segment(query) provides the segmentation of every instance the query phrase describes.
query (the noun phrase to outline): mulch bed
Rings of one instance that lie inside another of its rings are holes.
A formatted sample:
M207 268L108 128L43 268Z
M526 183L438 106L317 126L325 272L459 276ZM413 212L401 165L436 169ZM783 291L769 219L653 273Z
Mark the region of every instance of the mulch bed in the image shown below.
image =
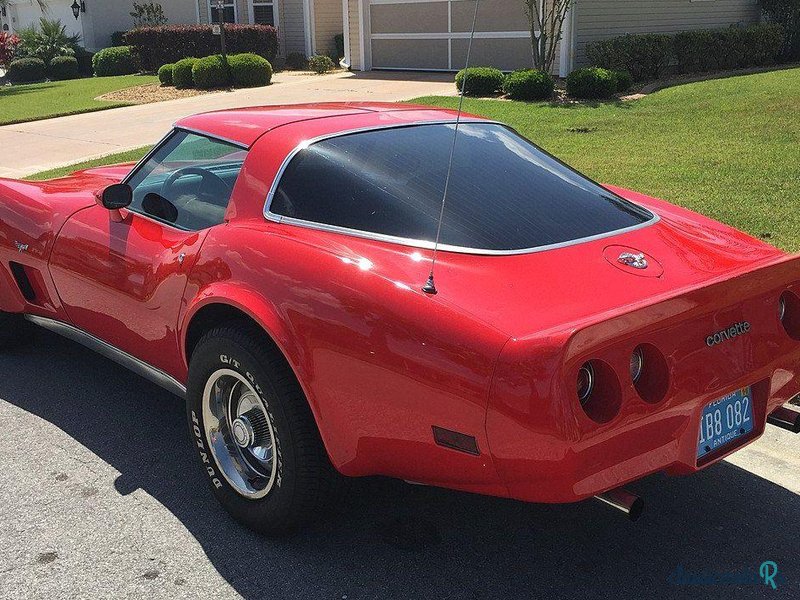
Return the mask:
M178 89L172 87L163 87L158 84L150 84L132 87L104 94L95 99L98 100L131 104L145 104L192 97L222 91L218 90Z

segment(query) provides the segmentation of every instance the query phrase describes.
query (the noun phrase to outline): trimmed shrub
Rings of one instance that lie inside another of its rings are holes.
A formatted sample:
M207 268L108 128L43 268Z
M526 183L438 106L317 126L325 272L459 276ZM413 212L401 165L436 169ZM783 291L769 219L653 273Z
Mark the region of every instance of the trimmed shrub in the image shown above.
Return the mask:
M110 39L111 37L111 43L112 47L117 47L126 45L125 40L126 31L116 31L111 34Z
M162 86L173 86L173 74L174 64L167 64L161 66L158 71L158 77L160 82Z
M143 70L155 72L161 65L174 63L188 56L204 57L218 54L220 49L219 36L213 35L211 26L206 25L166 25L153 27L140 27L127 32L125 39L134 49L140 60ZM253 53L272 61L276 55L278 48L277 30L273 26L261 25L242 25L226 24L225 28L227 52L231 55L241 53Z
M744 45L749 49L746 66L758 66L774 64L784 59L784 50L788 36L786 28L780 24L768 23L743 28L742 35L744 39ZM800 20L797 25L800 29ZM797 57L800 58L800 52Z
M76 58L67 56L54 57L47 70L50 80L67 80L76 79L80 77L78 62Z
M40 59L36 58L24 58L11 61L6 76L12 83L29 83L44 80L47 75L45 62Z
M93 65L95 74L99 77L113 76L131 74L138 72L138 64L135 56L132 51L130 46L121 46L103 49L96 53L93 58Z
M511 98L517 100L542 100L551 99L555 86L553 79L548 73L537 70L521 70L513 72L506 76L503 87L503 91Z
M625 92L631 88L633 84L633 80L630 74L626 71L614 71L613 73L616 83L615 87L617 93Z
M271 64L264 58L254 54L241 54L228 57L231 79L235 87L249 87L264 86L270 83L273 72Z
M628 35L599 41L588 44L586 49L587 57L592 64L610 70L628 71L634 80L655 79L661 76L666 66L672 62L678 72L687 73L726 70L773 64L781 59L786 45L786 30L775 22L746 27L732 26L726 28L685 31L672 36L651 34L643 35Z
M684 73L710 70L710 65L713 57L703 55L712 44L712 34L711 30L695 30L682 32L674 36L673 41L673 55L677 63L677 70Z
M308 60L308 68L318 74L323 74L334 69L335 67L334 61L328 56L324 55L313 55Z
M194 58L185 58L176 62L173 67L173 83L176 88L181 89L188 89L193 87L194 83L192 70L195 63L198 59Z
M303 53L299 52L291 52L286 56L285 67L288 70L304 70L308 68L308 61L306 57Z
M93 59L94 53L81 47L75 52L75 57L78 63L79 74L83 77L90 77L94 75Z
M493 95L502 90L505 80L504 74L498 69L490 67L470 67L460 71L456 74L455 81L456 86L459 91L463 90L465 95L478 96L488 96Z
M195 61L192 68L192 77L195 88L200 89L220 88L228 85L229 81L229 72L227 64L220 54L201 58Z
M675 35L673 39L673 55L676 62L676 68L679 72L688 73L743 68L776 63L781 57L785 40L785 30L778 24L763 24L749 27L731 27L723 29L686 31Z
M614 72L609 70L597 67L590 67L576 70L568 75L566 85L567 93L574 98L591 99L601 99L608 98L614 95L617 90L617 78Z
M650 79L657 79L669 62L672 52L672 36L660 34L644 34L642 35L627 35L594 42L587 44L586 51L587 57L590 63L608 70L628 71L635 81Z
M776 23L782 26L785 32L785 39L781 59L787 61L800 60L800 0L760 0L760 4L763 12L772 23Z

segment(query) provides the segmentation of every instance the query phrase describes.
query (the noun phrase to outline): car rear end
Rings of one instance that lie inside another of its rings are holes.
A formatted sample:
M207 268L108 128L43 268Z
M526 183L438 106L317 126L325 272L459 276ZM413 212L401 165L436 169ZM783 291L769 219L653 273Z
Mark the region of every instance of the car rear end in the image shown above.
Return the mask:
M530 502L570 502L593 496L659 470L681 475L703 469L762 435L768 418L800 391L800 258L782 257L746 273L709 282L657 300L651 300L556 329L510 340L501 356L492 389L487 426L494 462L512 497Z

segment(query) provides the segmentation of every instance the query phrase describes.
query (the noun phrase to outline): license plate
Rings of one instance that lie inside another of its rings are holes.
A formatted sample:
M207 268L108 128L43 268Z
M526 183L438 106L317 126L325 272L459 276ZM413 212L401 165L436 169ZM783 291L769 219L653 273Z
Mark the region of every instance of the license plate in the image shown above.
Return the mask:
M752 399L750 386L735 391L707 405L703 410L699 430L699 439L697 453L698 459L748 434L753 430Z

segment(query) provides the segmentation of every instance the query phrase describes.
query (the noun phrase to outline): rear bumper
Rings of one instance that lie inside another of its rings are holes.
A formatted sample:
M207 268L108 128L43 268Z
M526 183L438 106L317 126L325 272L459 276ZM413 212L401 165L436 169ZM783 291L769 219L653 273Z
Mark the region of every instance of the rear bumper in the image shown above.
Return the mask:
M769 375L758 380L744 379L731 386L731 390L750 385L753 389L753 415L755 419L753 431L699 460L696 457L700 419L704 406L725 394L713 393L679 405L666 405L655 411L651 410L649 415L640 414L577 440L550 438L537 452L528 447L526 456L506 454L507 445L500 445L501 452L493 458L512 498L528 502L563 503L579 501L627 484L652 473L664 471L671 475L684 475L693 473L719 461L760 437L764 432L768 416L800 392L800 380L795 373L782 369L777 369ZM500 417L490 415L490 420L496 426ZM520 449L529 445L522 442L516 445ZM537 433L528 440L541 439Z

